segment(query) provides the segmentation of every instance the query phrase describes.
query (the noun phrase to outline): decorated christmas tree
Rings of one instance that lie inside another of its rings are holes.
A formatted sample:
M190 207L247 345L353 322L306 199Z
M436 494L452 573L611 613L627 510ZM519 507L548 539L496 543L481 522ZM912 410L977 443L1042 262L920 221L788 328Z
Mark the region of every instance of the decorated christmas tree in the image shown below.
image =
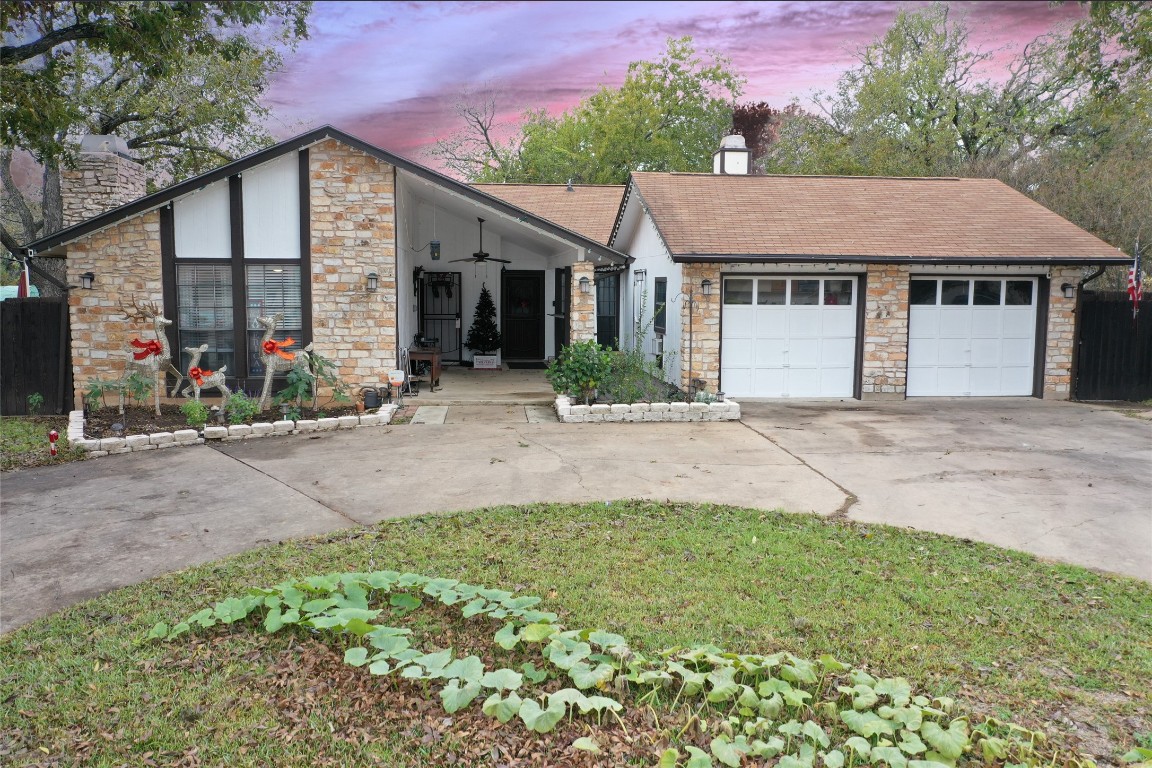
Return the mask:
M475 311L475 317L466 337L465 346L470 350L483 355L487 355L499 350L501 346L501 335L496 323L496 309L490 293L485 284L482 290Z

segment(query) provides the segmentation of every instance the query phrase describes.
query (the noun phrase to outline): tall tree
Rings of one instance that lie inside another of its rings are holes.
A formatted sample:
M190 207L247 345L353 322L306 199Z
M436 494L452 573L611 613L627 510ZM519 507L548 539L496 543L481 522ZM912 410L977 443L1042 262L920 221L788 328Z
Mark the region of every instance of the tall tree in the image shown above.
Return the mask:
M732 132L744 137L751 154L750 158L752 173L758 170L769 146L779 140L781 128L787 119L801 114L802 110L795 104L790 104L782 110L774 108L767 102L761 101L736 105L733 111L732 122Z
M690 37L668 38L666 50L658 61L633 61L620 88L604 86L561 115L551 116L542 110L526 112L515 136L504 144L489 140L493 111L475 107L464 131L436 145L430 154L448 162L449 167L473 181L623 183L631 170L682 171L707 170L719 141L731 124L733 104L740 94L745 80L732 69L731 61L711 50L699 57Z

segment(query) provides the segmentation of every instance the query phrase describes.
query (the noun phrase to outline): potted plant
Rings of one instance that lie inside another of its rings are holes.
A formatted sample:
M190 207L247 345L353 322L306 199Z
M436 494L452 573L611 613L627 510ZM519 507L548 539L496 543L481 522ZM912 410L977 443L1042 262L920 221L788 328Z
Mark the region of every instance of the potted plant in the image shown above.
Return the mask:
M465 342L465 347L473 352L473 367L477 369L500 369L499 351L501 346L501 335L496 323L496 309L490 293L485 284L482 289L475 311L474 320L468 332Z

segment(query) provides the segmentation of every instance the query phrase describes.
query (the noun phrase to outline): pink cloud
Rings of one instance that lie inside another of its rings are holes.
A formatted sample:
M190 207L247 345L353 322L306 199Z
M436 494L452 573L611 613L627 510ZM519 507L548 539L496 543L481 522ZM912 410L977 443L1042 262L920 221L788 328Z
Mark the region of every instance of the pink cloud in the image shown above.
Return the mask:
M806 103L813 89L832 90L839 75L855 62L851 52L882 35L900 9L926 3L870 2L724 2L659 3L601 2L317 3L312 20L312 39L302 44L275 79L269 97L284 135L329 122L400 154L431 165L424 149L459 127L452 107L462 90L500 92L501 120L514 121L526 107L565 110L601 84L619 85L630 61L659 57L667 37L692 36L699 52L710 47L731 58L735 68L749 79L742 100L767 101L782 107L795 97ZM952 2L954 10L968 15L974 43L988 50L1001 49L990 62L988 77L1003 77L1006 64L1026 42L1084 14L1076 2L1051 8L1045 0L1006 0L986 2Z

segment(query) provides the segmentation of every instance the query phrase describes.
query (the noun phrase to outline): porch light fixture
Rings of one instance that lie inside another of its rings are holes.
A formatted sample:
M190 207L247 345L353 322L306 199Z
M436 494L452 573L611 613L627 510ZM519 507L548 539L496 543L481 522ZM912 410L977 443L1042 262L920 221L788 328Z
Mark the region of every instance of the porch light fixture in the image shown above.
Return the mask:
M89 271L80 275L81 287L86 290L92 290L93 288L95 276L93 272Z
M376 292L378 288L378 274L375 272L371 272L367 274L367 292Z
M711 279L704 279L701 284L701 289L702 295L707 296L712 296L712 289L713 285Z
M430 255L432 261L440 260L441 254L441 244L439 240L432 240L430 243Z
M589 294L591 291L591 282L587 276L582 276L579 281L579 289L582 294Z
M1064 298L1069 299L1074 298L1075 292L1075 286L1070 283L1063 283L1061 288Z

